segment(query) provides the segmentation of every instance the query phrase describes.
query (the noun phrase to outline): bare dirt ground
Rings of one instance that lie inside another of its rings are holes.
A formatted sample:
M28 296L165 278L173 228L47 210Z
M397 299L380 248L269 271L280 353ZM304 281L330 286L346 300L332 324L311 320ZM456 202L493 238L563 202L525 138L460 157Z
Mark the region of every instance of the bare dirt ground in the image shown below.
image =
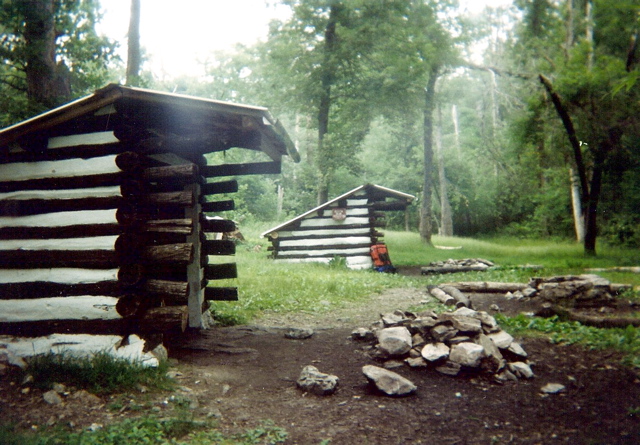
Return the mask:
M379 295L373 295L366 305L352 306L337 313L303 314L294 317L269 314L252 325L213 329L171 347L170 352L181 387L173 396L188 402L194 417L214 419L222 430L232 432L256 427L267 418L288 432L287 444L367 444L640 444L640 377L620 364L617 356L611 352L591 351L575 346L554 345L543 339L525 339L521 342L534 365L535 378L501 385L474 376L456 377L444 376L432 370L400 368L397 372L413 381L419 387L416 394L402 398L390 398L377 392L369 386L361 370L362 366L376 363L362 352L362 344L349 339L352 330L377 320L379 314L416 305L426 298L426 289L393 289ZM65 399L62 405L48 406L36 389L24 395L19 386L3 380L0 384L1 413L5 422L11 420L26 428L36 425L71 422L78 428L120 420L125 417L146 414L169 415L172 403L167 401L170 395L134 394L118 399L123 407L119 410L113 410L114 397ZM294 383L305 365L313 365L323 372L337 375L340 380L338 391L329 397L302 393ZM308 340L285 339L284 333L289 327L312 327L316 333ZM543 396L540 390L546 383L561 383L567 387L563 393Z

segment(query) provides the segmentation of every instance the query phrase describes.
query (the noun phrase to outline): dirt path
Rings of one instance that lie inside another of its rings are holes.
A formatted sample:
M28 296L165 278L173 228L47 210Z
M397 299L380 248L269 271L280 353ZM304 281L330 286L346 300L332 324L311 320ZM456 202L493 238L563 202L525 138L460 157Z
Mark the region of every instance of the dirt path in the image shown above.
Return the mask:
M362 365L376 364L363 353L362 345L348 338L354 328L368 325L382 313L418 304L427 296L422 289L395 289L371 297L367 304L341 309L339 313L309 314L281 317L269 313L253 325L214 329L170 349L170 355L176 362L177 378L182 386L173 399L185 401L196 418L216 419L222 430L235 431L256 427L267 418L288 432L287 444L488 444L499 443L538 444L640 444L640 381L636 375L618 364L617 357L610 353L587 351L578 347L552 345L541 339L531 339L521 342L534 364L535 379L499 385L477 378L443 376L434 371L400 368L397 372L413 381L418 387L417 394L404 398L389 398L372 390L361 372ZM100 424L143 413L170 414L166 396L155 399L147 394L132 395L119 412L108 408L114 401L108 398L92 403L66 400L63 407L46 406L39 394L20 394L19 389L0 383L0 404L4 417L15 416L23 425L74 421L77 426ZM295 382L302 368L309 363L340 378L339 390L333 395L324 397L304 394L296 388ZM317 332L305 341L284 338L285 328L310 326ZM566 392L542 397L540 387L551 382L566 385ZM131 410L131 399L145 408L141 411Z

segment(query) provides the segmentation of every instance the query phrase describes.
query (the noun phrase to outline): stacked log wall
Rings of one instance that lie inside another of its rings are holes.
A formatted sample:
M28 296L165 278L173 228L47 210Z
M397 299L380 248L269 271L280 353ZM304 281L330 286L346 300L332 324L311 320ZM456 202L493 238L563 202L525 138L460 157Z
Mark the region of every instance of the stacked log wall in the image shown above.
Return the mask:
M382 235L375 228L381 225L380 215L374 211L372 203L366 193L353 195L342 202L335 202L302 219L291 226L270 235L272 244L271 248L275 260L290 262L317 262L328 263L337 256L345 259L348 267L352 269L365 269L373 267L370 251L371 245L377 242ZM344 219L337 219L333 216L336 211L344 214Z

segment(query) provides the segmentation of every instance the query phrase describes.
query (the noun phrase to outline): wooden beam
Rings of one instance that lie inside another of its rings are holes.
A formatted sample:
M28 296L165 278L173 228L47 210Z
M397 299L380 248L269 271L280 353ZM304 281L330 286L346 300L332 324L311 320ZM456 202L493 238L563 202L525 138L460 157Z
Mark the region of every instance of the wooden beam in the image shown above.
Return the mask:
M106 223L104 224L89 224L54 227L35 227L31 226L25 227L4 227L0 228L0 240L19 239L60 239L117 235L121 233L122 229L117 223Z
M204 275L205 279L210 280L229 279L233 278L237 278L237 265L234 263L226 263L222 264L210 264L205 267L204 271Z
M106 296L117 296L120 291L119 285L117 281L112 280L93 283L74 283L70 284L39 281L33 282L6 283L0 284L0 299L27 299L46 298L87 295Z
M222 233L232 232L238 229L234 221L221 219L207 218L206 217L201 220L202 228L205 232Z
M233 200L226 200L224 201L206 202L202 204L202 211L208 213L214 213L227 211L234 210L235 204Z
M99 210L116 209L122 202L122 197L118 196L111 196L107 197L91 197L72 199L13 199L5 200L0 202L0 216L23 216L70 211Z
M238 191L238 184L237 180L229 180L227 181L222 181L203 184L201 190L202 195L209 195L227 193L234 193Z
M11 181L0 181L0 192L3 193L25 190L52 190L75 189L112 186L116 186L120 184L122 173L118 172L114 173L107 173L73 177L45 178L27 180Z
M118 264L115 252L110 250L5 250L0 252L0 268L30 269L31 268L75 268L98 269L109 269L116 268Z
M234 287L205 287L205 301L238 301L238 289Z
M205 255L234 255L236 252L236 246L234 241L228 240L207 240L202 243L202 250Z

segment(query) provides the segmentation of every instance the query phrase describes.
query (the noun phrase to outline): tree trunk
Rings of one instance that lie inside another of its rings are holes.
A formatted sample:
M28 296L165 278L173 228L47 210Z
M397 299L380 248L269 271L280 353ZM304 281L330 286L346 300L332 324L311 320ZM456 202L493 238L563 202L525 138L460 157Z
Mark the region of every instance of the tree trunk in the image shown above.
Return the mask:
M25 22L24 35L27 47L25 71L27 83L27 90L28 98L49 108L53 107L65 101L71 95L68 73L64 64L57 65L55 60L56 36L54 22L55 2L51 0L33 0L24 8Z
M432 192L433 174L433 113L435 106L435 86L439 72L438 66L434 66L431 70L425 93L425 100L423 112L423 147L424 151L423 162L424 173L423 180L422 199L420 215L420 234L422 242L432 246L431 235L432 237L432 201L431 196Z
M318 168L319 180L317 194L317 202L319 206L328 200L329 189L328 189L331 169L328 164L327 148L325 145L325 137L329 131L329 115L331 104L331 89L335 80L334 69L334 54L337 43L336 29L338 12L341 6L339 3L331 4L329 18L325 31L325 36L324 57L321 76L321 87L318 114L318 154L316 161Z
M141 51L140 46L140 28L141 6L141 0L131 0L130 19L128 33L128 56L126 74L126 84L130 86L139 86L140 82Z
M456 153L459 159L460 155L460 138L459 121L457 109L457 106L454 104L451 109L452 118L454 129L455 143Z
M580 186L574 170L570 169L571 192L574 224L576 235L576 240L583 244L585 236L585 224L580 195Z
M440 232L440 236L453 236L453 226L450 203L449 202L447 190L447 182L444 165L442 141L442 118L440 105L438 108L438 124L436 132L436 151L438 166L438 171L440 191L441 217Z

